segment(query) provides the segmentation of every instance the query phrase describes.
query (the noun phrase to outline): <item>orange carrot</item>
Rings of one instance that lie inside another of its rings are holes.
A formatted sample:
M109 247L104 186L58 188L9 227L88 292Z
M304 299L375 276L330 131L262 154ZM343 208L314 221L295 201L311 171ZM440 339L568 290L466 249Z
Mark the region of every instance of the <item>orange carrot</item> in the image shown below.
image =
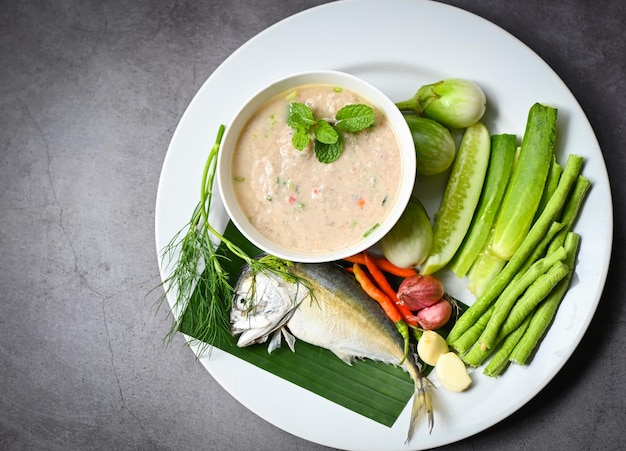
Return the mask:
M353 271L356 279L367 294L379 303L389 318L394 322L402 320L402 318L395 304L383 291L378 288L370 278L357 263L353 263Z
M365 264L365 260L362 252L349 257L345 257L344 260L351 263L361 264Z
M406 322L414 326L418 326L417 317L405 306L398 303L397 293L392 287L380 268L375 261L366 251L362 253L367 268L374 279L374 281L383 292L395 303L398 310Z
M353 263L353 271L356 279L367 294L379 303L389 318L393 321L404 340L404 355L400 365L407 356L409 351L409 328L399 311L396 304L382 291L378 288L370 278L361 268L358 263Z
M370 256L370 257L382 271L399 277L410 277L418 273L414 268L402 268L395 265L385 258L381 257ZM366 264L365 260L364 253L360 253L343 259L351 263Z
M373 278L376 285L395 303L397 302L397 295L395 291L391 286L383 273L367 252L363 252L363 256L365 264L369 272Z
M381 270L390 274L406 278L414 275L418 272L413 268L402 268L395 265L388 260L384 258L380 257L372 257Z

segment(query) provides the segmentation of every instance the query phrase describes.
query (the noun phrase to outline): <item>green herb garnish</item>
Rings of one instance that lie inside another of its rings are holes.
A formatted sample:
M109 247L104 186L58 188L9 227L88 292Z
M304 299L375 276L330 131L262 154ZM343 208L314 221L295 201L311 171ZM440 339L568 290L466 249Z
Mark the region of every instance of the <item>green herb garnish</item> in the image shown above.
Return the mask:
M364 129L372 125L374 121L374 111L370 106L359 104L354 104L352 105L346 105L337 112L336 117L337 122L336 127L341 130L346 132L355 133Z
M317 158L320 162L328 164L333 162L337 160L341 155L343 151L343 140L342 136L337 134L338 138L335 143L325 143L319 140L315 140L314 147L314 151Z
M203 347L218 344L230 336L229 312L233 289L229 280L229 274L224 265L227 259L222 249L249 265L253 273L272 273L289 282L294 282L304 286L312 297L310 285L307 281L294 274L291 269L292 263L271 255L265 255L260 258L253 258L242 248L217 231L209 221L209 213L211 208L218 153L225 128L222 124L219 129L215 143L209 153L204 169L200 190L200 199L193 212L190 222L174 236L161 252L163 267L171 267L171 272L160 285L165 290L156 302L160 306L170 292L176 296L173 307L175 321L167 337L169 340L180 329L183 318L182 312L186 310L187 320L192 325L195 331L193 335ZM195 304L192 310L186 308L193 296L199 296L202 301Z
M349 133L355 133L369 127L373 124L375 115L374 109L370 106L359 104L346 105L337 112L333 124L323 119L315 119L312 111L307 105L297 102L290 102L287 124L295 131L292 137L292 143L295 148L302 151L308 146L312 139L314 140L314 149L317 159L323 163L331 163L337 160L343 152L344 142L340 132Z
M370 227L363 235L363 238L366 238L377 229L380 225L379 223L376 223Z

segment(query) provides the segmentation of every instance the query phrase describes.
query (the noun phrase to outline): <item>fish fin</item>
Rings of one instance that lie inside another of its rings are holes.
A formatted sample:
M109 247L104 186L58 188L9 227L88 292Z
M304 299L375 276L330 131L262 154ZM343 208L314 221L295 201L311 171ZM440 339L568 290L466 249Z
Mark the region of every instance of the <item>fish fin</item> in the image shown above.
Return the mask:
M295 352L295 345L296 339L294 335L285 328L282 328L281 330L288 345L292 352Z
M407 438L404 444L408 444L412 437L422 413L423 410L425 412L428 418L428 425L429 435L433 430L434 420L432 399L429 388L430 382L427 378L420 377L421 384L416 384L411 411L411 418Z
M352 364L354 360L354 356L351 354L344 353L340 351L332 350L332 352L344 362L349 365L353 365Z
M295 352L295 344L296 340L295 336L288 331L285 327L282 327L273 333L268 345L268 353L272 354L271 353L275 350L281 347L282 343L282 339L284 336L285 341L289 347L292 352Z
M282 341L281 329L279 329L273 333L271 338L268 344L268 353L270 354L276 349L281 347Z

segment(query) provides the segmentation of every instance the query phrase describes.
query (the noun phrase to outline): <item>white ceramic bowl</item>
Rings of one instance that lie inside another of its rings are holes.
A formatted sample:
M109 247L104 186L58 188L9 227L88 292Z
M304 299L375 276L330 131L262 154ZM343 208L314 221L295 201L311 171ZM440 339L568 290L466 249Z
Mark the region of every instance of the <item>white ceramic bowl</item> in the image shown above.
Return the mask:
M325 70L300 73L275 81L253 95L238 111L232 121L226 128L218 158L217 181L220 194L225 208L233 223L249 241L264 252L291 261L307 263L333 261L356 254L373 246L388 232L399 219L409 200L414 186L416 171L416 163L415 148L409 128L401 113L390 99L382 92L362 79L343 72ZM241 131L258 109L270 99L283 92L308 84L329 84L351 90L363 97L384 114L392 127L398 142L401 158L400 188L394 202L386 216L376 229L357 243L328 251L312 252L296 250L279 245L267 238L254 228L240 207L233 188L234 181L231 170L232 159Z

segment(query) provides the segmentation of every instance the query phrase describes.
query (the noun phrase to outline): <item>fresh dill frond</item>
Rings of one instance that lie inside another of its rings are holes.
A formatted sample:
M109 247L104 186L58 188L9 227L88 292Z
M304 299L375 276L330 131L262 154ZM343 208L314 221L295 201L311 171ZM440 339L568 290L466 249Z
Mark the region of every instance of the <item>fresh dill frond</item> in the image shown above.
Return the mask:
M157 301L159 307L170 293L175 297L172 309L174 322L165 338L168 345L184 323L190 335L207 344L217 344L224 334L229 332L229 316L231 289L227 273L223 268L220 261L224 256L220 254L212 241L202 231L190 223L184 236L180 230L162 251L162 265L172 264L172 271L162 283L164 291ZM203 351L207 346L201 345Z
M304 286L313 299L313 292L308 281L297 275L291 270L293 263L271 255L265 255L258 259L250 256L238 246L219 233L209 222L209 214L213 193L213 183L216 173L217 157L225 127L221 125L214 145L209 153L202 176L200 199L193 212L192 217L188 224L176 234L161 252L162 267L167 268L172 267L171 272L159 286L165 290L156 302L159 307L170 294L174 295L173 310L174 322L166 337L168 344L183 325L187 334L195 338L200 346L200 354L214 345L218 345L230 332L230 313L233 291L228 272L221 263L228 258L218 243L249 266L254 275L262 272L275 274L289 282Z

